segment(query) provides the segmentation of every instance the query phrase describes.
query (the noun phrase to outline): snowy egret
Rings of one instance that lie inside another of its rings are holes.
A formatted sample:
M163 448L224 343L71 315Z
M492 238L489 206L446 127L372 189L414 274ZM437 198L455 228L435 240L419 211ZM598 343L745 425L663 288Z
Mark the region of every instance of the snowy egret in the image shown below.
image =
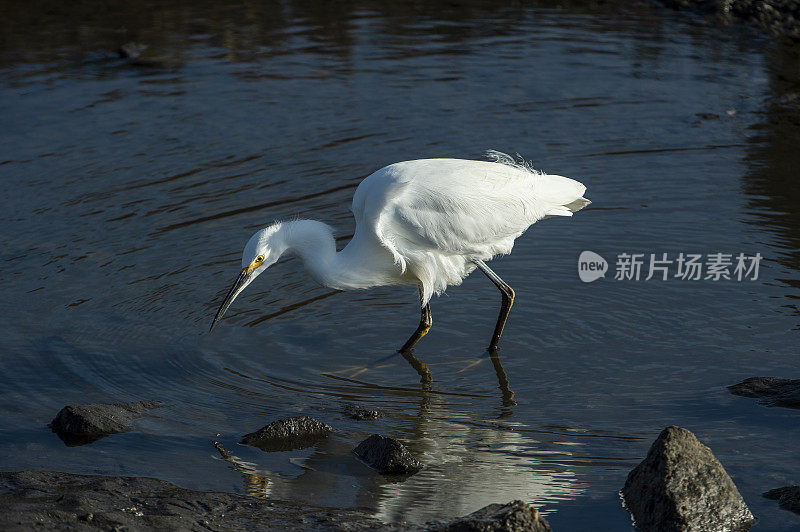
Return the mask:
M421 318L417 329L399 351L407 352L431 329L432 319L429 301L434 293L441 294L449 285L457 285L477 267L497 286L502 296L502 304L489 349L495 351L515 296L513 289L484 263L496 256L510 253L516 238L538 220L553 216L569 216L590 203L583 195L587 187L572 179L539 172L503 153L489 151L490 161L451 159L421 159L390 164L365 178L356 189L351 207L356 223L354 236L342 251L337 252L331 227L318 221L298 220L275 223L256 232L244 247L241 272L223 301L211 325L211 330L239 294L259 275L287 252L299 256L311 277L321 285L341 290L360 289L389 285L415 285L419 288Z

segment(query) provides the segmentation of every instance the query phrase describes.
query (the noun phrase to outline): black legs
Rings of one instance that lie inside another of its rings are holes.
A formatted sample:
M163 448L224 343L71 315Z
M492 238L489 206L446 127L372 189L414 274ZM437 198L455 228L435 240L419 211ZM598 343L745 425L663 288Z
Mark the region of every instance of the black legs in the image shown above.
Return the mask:
M424 336L428 333L432 325L432 316L429 302L421 311L421 319L417 329L414 333L399 350L400 353L404 353L411 350L412 347ZM420 291L420 297L422 297L422 293Z
M515 297L514 290L506 283L482 261L477 259L473 261L480 270L498 287L502 295L502 303L495 329L488 351L496 372L503 396L503 406L515 406L514 393L509 386L508 377L503 368L497 353L497 347ZM432 375L426 364L418 360L412 353L413 346L424 336L428 333L432 325L432 316L429 302L421 310L421 316L419 324L416 330L399 351L402 355L420 375L423 388L428 389L432 383Z
M501 309L497 321L494 333L489 346L489 351L496 351L506 322L515 298L515 291L481 260L473 259L474 263L497 287L500 290L502 297ZM419 325L414 333L398 351L402 353L410 351L413 346L429 331L432 325L432 317L429 302L421 309L421 317ZM420 289L420 298L423 292Z
M502 302L500 311L493 336L489 347L489 351L496 351L506 321L514 300L515 294L513 289L506 283L481 260L472 260L476 265L498 288L501 292L502 296Z
M432 375L426 364L417 359L412 353L412 348L421 338L427 334L432 325L432 316L429 303L422 308L420 322L416 330L399 351L401 354L419 374L421 378L421 383L424 389L429 389L433 380ZM422 292L420 289L420 302L422 299Z
M509 313L514 301L515 291L481 260L475 259L473 261L480 270L497 286L501 293L502 297L501 309L497 321L494 333L490 344L488 348L491 351L496 351ZM421 311L421 317L419 325L414 333L398 351L402 353L410 351L415 344L429 331L432 325L432 317L429 302ZM420 290L420 298L422 293Z

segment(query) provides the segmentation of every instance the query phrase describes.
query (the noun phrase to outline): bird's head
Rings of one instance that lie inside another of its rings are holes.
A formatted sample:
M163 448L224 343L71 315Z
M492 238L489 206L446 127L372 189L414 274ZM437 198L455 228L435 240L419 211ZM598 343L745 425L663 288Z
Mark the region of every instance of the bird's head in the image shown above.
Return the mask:
M276 262L285 250L285 245L280 235L281 224L277 223L256 232L247 243L244 249L242 257L242 269L218 310L211 326L211 331L238 295L260 274Z

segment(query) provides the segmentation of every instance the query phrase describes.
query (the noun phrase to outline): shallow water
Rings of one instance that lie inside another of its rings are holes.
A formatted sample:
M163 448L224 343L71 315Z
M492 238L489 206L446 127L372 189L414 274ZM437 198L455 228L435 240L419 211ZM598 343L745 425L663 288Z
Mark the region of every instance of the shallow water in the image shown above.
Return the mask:
M0 302L5 311L0 338L0 470L51 469L74 472L155 476L189 488L224 490L336 506L366 508L382 519L418 522L461 515L493 502L523 499L543 509L556 530L623 530L631 525L616 493L663 427L674 424L689 428L712 448L736 482L764 530L793 530L800 519L759 496L765 490L796 482L797 411L759 406L753 400L730 396L724 387L754 375L796 377L799 281L797 54L739 27L720 27L647 4L565 2L562 7L486 8L478 4L348 3L326 8L300 1L280 4L121 4L105 10L53 7L35 15L7 5L0 43L0 186L3 199ZM518 292L497 366L484 353L499 305L497 289L478 273L432 302L434 327L414 351L435 376L431 387L395 351L417 325L416 293L404 287L341 294L313 285L296 259L283 262L263 275L238 299L214 334L207 334L212 316L238 270L241 248L256 227L297 214L331 223L344 244L354 229L348 203L360 179L391 161L438 156L477 158L487 148L522 153L544 170L581 179L594 203L571 219L546 219L518 240L513 254L491 264ZM764 257L757 280L613 280L618 253L759 253ZM136 431L68 448L45 426L65 403L160 399L168 405L138 422ZM268 454L235 442L275 418L304 413L333 424L340 432L328 442L306 450ZM349 456L351 448L373 431L401 438L428 467L404 482L385 481ZM588 248L612 262L607 278L586 285L577 278L577 255ZM354 422L340 413L346 403L382 409L386 417L374 422ZM115 50L128 40L149 44L138 65L116 57ZM213 438L251 466L245 474L219 458Z

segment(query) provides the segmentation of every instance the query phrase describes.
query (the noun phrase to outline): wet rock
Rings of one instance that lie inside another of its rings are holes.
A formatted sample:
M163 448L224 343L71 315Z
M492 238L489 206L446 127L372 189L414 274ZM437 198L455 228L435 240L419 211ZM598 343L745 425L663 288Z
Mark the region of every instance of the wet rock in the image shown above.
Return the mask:
M254 530L297 530L299 522L303 524L301 528L315 530L413 530L402 523L385 526L362 511L311 506L276 500L262 500L240 494L188 490L158 479L135 477L111 477L50 472L28 472L0 473L0 530L200 530L209 531Z
M796 0L661 0L663 4L677 10L687 10L716 17L722 23L745 22L760 28L776 36L787 37L794 39L800 39L800 3Z
M373 420L380 419L383 415L381 411L373 409L369 409L350 404L346 404L343 409L343 413L352 419L360 421Z
M796 513L800 514L800 486L794 485L796 486L790 486L778 488L763 493L763 497L770 499L779 501L779 506L784 509Z
M413 457L405 446L397 440L377 434L373 434L358 445L354 450L354 454L368 465L383 474L402 475L412 475L421 469L422 465L417 459Z
M762 399L758 403L768 406L779 406L791 408L800 408L800 380L771 377L753 377L744 380L740 383L728 387L732 394L740 396L756 398Z
M646 458L629 474L622 492L625 504L640 529L644 531L683 531L694 530L735 531L746 530L756 521L733 482L709 448L699 442L692 432L683 428L672 426L665 429L651 447Z
M124 44L119 48L117 52L121 59L123 58L135 60L139 58L144 51L148 48L148 46L140 43L133 42L129 42Z
M269 452L276 451L286 451L296 449L300 449L314 445L319 441L328 437L334 430L331 426L306 416L290 418L273 422L252 433L245 435L240 443L253 446Z
M548 522L541 516L536 508L518 500L507 504L491 504L466 516L443 525L434 525L428 530L438 532L498 532L502 531L515 532L529 531L536 532L551 532L551 528Z
M61 410L48 426L69 446L74 446L87 444L111 434L128 432L133 429L133 421L149 410L163 406L161 403L152 401L142 401L123 404L100 404L68 405Z
M134 42L129 42L122 45L117 51L117 55L122 59L126 60L125 64L135 67L154 68L168 68L177 66L176 61L168 56L154 56L152 50L148 52L149 46L145 44Z

